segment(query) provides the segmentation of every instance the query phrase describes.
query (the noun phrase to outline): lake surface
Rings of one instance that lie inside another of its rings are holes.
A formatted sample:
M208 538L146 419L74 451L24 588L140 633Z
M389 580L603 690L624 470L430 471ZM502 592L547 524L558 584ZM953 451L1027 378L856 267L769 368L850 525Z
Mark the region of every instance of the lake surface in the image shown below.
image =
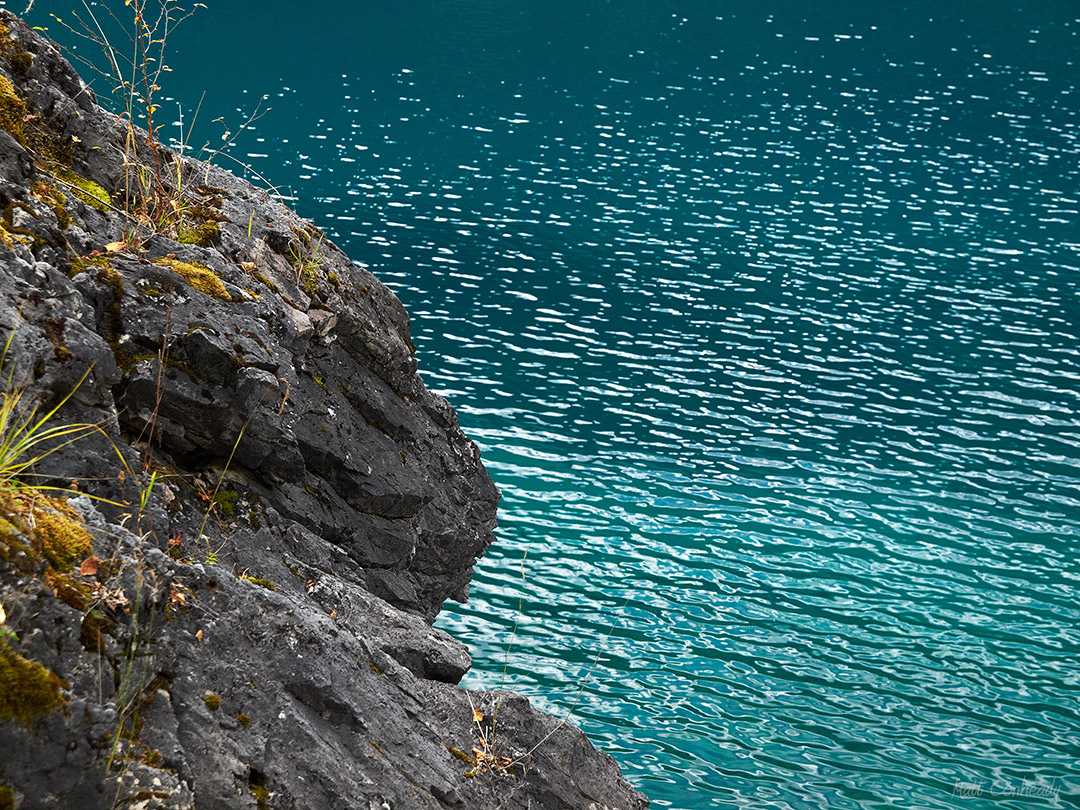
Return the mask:
M452 401L503 493L499 544L478 564L469 605L447 607L437 623L470 645L476 662L466 686L512 688L581 725L658 808L1057 808L1080 803L1080 339L1080 7L1074 2L739 3L701 0L418 0L210 2L177 32L167 89L190 115L207 87L195 136L221 140L220 115L235 129L265 92L273 108L230 151L287 191L297 208L391 286L411 311L423 378ZM48 21L39 0L32 21Z

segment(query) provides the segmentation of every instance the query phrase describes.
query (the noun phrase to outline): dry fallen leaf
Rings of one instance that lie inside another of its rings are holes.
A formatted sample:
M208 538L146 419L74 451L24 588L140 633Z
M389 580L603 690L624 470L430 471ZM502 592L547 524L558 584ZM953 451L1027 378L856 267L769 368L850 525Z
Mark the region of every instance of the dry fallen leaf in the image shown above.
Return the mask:
M477 708L473 707L473 718L474 722L480 723L483 719L483 715Z
M79 571L80 576L96 576L98 572L101 560L95 556L88 557L81 563Z
M197 642L201 643L201 642L203 638L203 630L199 629L196 633L195 635Z

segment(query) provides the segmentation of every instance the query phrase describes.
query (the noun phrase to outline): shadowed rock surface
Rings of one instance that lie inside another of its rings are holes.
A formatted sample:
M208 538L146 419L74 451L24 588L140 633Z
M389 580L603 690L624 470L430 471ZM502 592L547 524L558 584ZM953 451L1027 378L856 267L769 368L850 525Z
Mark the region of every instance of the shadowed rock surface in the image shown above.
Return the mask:
M208 165L181 160L179 188L164 189L180 213L153 236L129 215L125 124L104 110L54 46L5 11L0 13L0 341L14 334L4 368L38 400L41 414L74 391L52 423L85 422L101 427L39 463L34 484L76 487L92 496L70 497L68 523L85 523L93 543L68 560L43 552L45 518L68 509L28 497L5 497L0 532L0 598L6 615L0 647L0 804L11 797L19 808L335 808L639 808L648 804L578 730L532 709L525 698L507 692L500 701L495 745L484 748L499 697L455 686L471 664L465 645L429 625L446 599L466 599L473 563L493 539L498 494L450 406L417 377L408 316L395 296L366 270L353 264L316 228L244 181ZM14 674L20 669L54 673L63 705L21 717L4 702L22 700ZM139 162L153 165L149 147L139 143ZM158 158L171 167L177 156L161 148Z

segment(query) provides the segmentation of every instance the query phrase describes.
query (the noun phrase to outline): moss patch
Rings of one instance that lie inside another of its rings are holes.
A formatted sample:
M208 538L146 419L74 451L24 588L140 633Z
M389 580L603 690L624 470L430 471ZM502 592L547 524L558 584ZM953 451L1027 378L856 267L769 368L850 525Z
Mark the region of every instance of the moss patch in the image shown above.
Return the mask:
M140 295L155 298L168 297L168 292L148 282L145 282L138 285L138 291Z
M46 498L43 503L35 507L33 512L34 528L31 536L33 544L56 571L64 571L89 554L92 548L93 538L80 523L77 514L63 499Z
M254 584L271 591L276 591L276 584L270 580L257 578L242 573L238 578L244 581Z
M444 746L450 754L451 754L456 758L469 765L476 766L476 760L472 757L461 750L455 747L445 744Z
M116 271L111 269L109 257L102 254L88 254L90 255L70 257L69 262L71 269L69 273L69 277L73 277L82 272L87 272L92 268L96 268L100 270L111 270L114 274Z
M64 704L60 691L63 684L59 677L39 663L26 659L11 649L6 640L0 639L0 720L12 720L30 729L41 715L60 709Z
M235 490L223 489L214 494L211 499L211 503L218 509L225 518L230 518L233 516L236 504L239 498L239 493Z
M154 261L157 265L169 268L179 275L194 289L207 295L225 300L232 300L220 278L207 266L195 263L184 262L170 258L161 258Z
M26 138L23 124L26 116L26 104L18 95L11 81L4 76L0 75L0 126L21 144L26 146Z
M106 213L112 209L112 199L108 192L99 184L72 171L54 167L53 173L59 179L71 185L73 195L86 204L99 211Z
M297 285L309 296L314 297L319 290L320 270L323 260L320 252L322 247L322 235L313 225L304 228L292 227L293 238L289 243L289 260L297 274Z
M277 286L267 277L261 273L255 273L253 277L264 285L273 292L277 293L278 289Z
M183 221L178 225L176 241L182 244L191 244L208 248L220 234L220 225L216 219L206 219L193 225Z
M230 221L219 212L223 204L224 190L207 185L201 185L193 188L193 196L184 196L179 208L180 220L177 227L177 242L209 247L220 234L220 223Z
M42 497L38 492L31 498L25 495L14 496L9 492L0 494L0 558L16 563L24 573L31 573L42 558L49 564L43 578L54 589L71 582L63 573L91 553L93 537L86 531L78 514L64 499ZM20 554L24 564L17 563Z
M211 711L218 711L221 705L221 700L220 696L211 693L204 696L203 700L207 708Z

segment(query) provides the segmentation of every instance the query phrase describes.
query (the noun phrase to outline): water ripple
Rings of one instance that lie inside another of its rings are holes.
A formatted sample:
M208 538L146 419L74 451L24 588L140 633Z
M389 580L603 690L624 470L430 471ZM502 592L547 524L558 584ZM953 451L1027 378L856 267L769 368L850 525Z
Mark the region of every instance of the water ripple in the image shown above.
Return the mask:
M282 183L354 258L373 267L410 309L423 378L452 401L504 494L499 542L477 567L470 604L445 611L439 623L473 648L472 686L508 685L560 715L569 710L658 807L1013 809L1080 803L1077 759L1080 572L1075 549L1080 530L1080 116L1075 8L1062 4L818 4L735 5L695 0L510 4L492 0L407 0L394 4L358 3L349 16L318 2L257 38L268 53L321 55L274 65L212 38L259 23L248 13L204 31L192 53L214 52L213 77L266 87L265 70L287 71L272 116L254 126L246 153L256 169ZM176 72L207 70L202 58Z

